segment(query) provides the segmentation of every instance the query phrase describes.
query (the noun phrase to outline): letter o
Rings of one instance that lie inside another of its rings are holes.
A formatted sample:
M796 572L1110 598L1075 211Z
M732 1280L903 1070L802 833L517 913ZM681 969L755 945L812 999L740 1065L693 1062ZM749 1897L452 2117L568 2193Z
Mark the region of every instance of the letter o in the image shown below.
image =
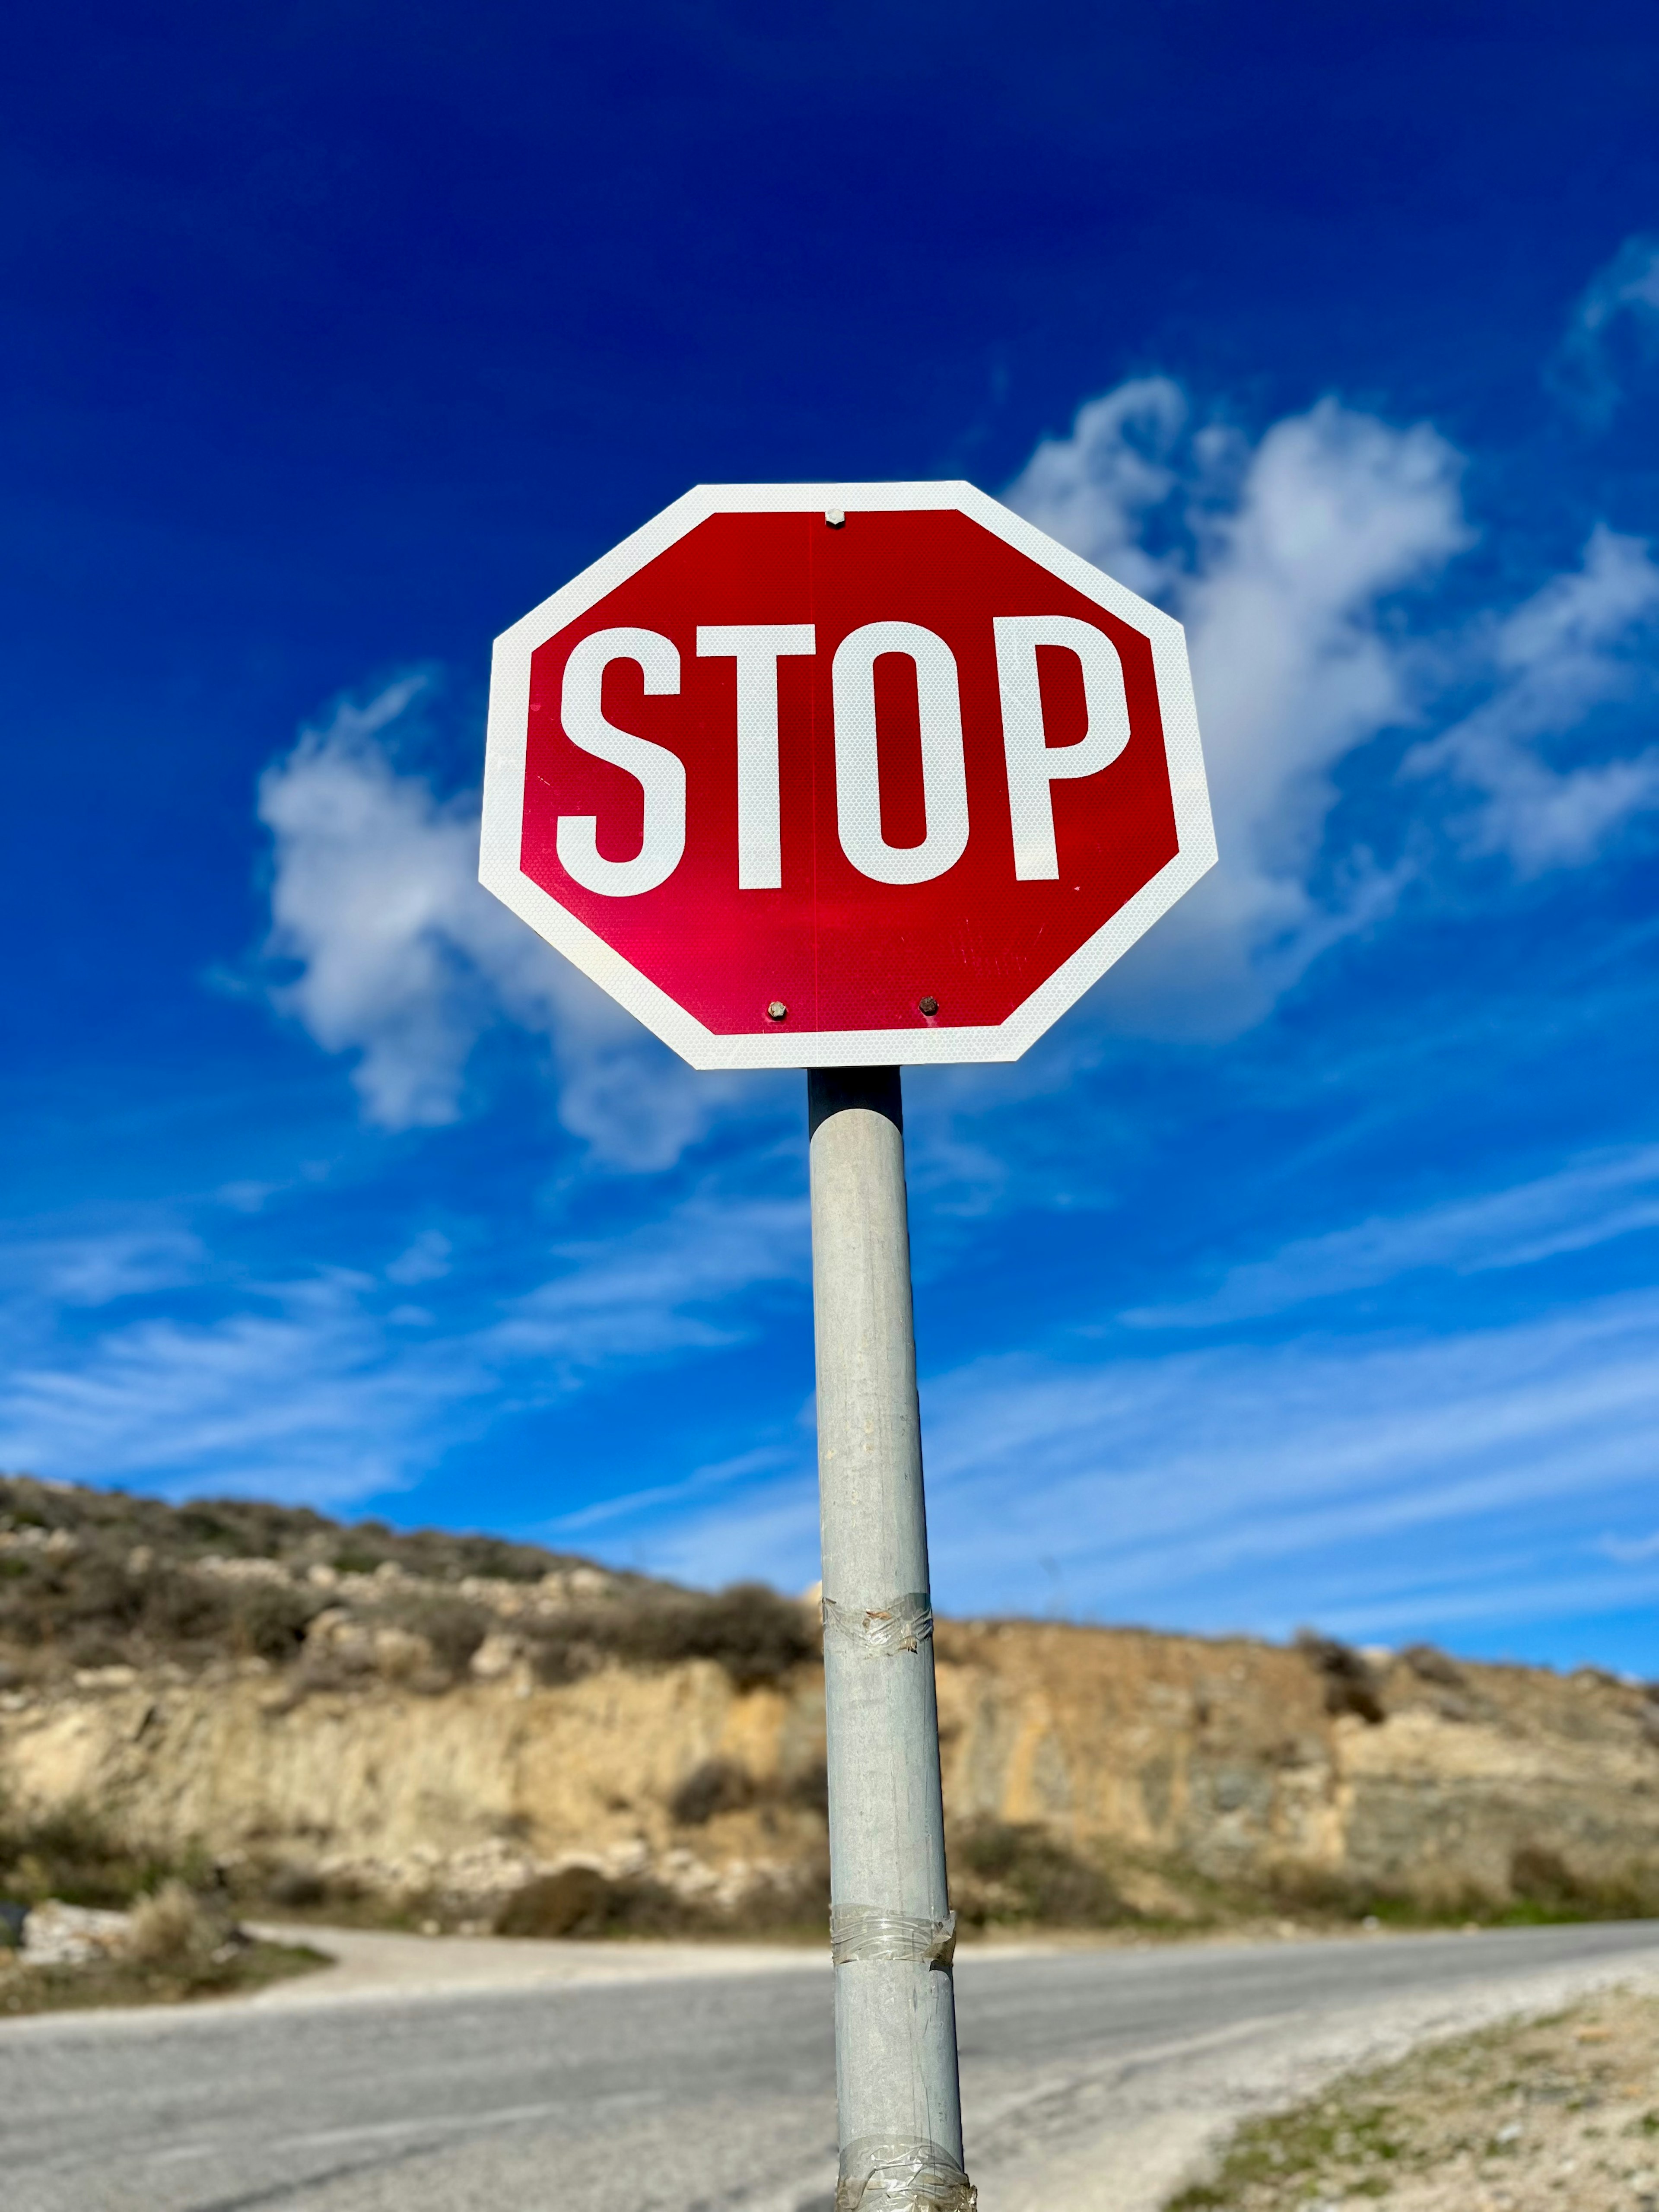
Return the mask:
M849 633L836 651L832 669L837 819L841 846L851 864L872 880L895 885L923 883L944 874L961 858L968 842L969 826L958 676L954 656L943 638L915 623L893 621L868 623ZM915 664L917 687L925 821L925 837L913 848L890 846L882 833L874 663L885 653L902 653Z

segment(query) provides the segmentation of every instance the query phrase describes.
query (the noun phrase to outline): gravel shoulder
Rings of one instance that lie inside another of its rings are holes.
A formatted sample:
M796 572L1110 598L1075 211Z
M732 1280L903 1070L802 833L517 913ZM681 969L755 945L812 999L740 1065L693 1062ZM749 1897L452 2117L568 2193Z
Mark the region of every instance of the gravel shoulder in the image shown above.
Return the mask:
M1610 2021L1659 2006L1659 1954L1645 1948L1560 1962L1535 1972L1478 1973L1449 1985L1345 2005L1272 2010L1147 2047L997 2112L979 2111L972 2164L985 2212L1352 2212L1384 2193L1399 2212L1533 2212L1540 2206L1600 2212L1603 2204L1644 2212L1632 2194L1506 2193L1507 2164L1496 2179L1447 2164L1458 2123L1422 2138L1423 2167L1412 2169L1413 2195L1379 2156L1309 2162L1305 2147L1318 2141L1327 2103L1367 2099L1370 2078L1435 2081L1442 2069L1474 2063L1461 2054L1523 2047L1532 2022L1559 2016L1565 2038L1601 2015L1576 2007L1606 2003ZM1260 2172L1253 2154L1255 2143L1279 2143L1287 2160L1286 2185ZM1480 2073L1468 2091L1476 2106L1498 2082ZM1544 2130L1534 2131L1539 2162L1550 2166ZM1492 1939L1474 1937L1473 1965Z
M1395 2212L1649 2212L1659 2201L1659 1990L1611 1989L1554 2014L1435 2044L1390 2065L1346 2075L1293 2110L1245 2124L1226 2148L1213 2172L1176 2196L1169 2212L1274 2212L1311 2204L1331 2209L1386 2197Z

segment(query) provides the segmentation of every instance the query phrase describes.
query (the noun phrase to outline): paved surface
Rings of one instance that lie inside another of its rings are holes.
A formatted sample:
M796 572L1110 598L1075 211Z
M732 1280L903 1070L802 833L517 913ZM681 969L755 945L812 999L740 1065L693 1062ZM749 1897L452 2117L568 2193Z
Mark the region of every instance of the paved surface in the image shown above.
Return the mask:
M835 2167L829 1977L820 1964L707 1957L698 1972L675 1949L655 1973L643 1948L605 1961L563 1945L561 1982L525 1981L526 1946L497 1956L517 1987L446 1986L437 1967L417 1990L315 1980L257 2003L0 2023L0 2164L5 2212L824 2212ZM1213 2131L1254 2102L1297 2092L1333 2066L1605 1980L1659 1976L1659 1923L1427 1937L963 1957L957 1970L971 2159L987 2212L1082 2211L1150 2205ZM570 1970L573 1951L607 1980Z

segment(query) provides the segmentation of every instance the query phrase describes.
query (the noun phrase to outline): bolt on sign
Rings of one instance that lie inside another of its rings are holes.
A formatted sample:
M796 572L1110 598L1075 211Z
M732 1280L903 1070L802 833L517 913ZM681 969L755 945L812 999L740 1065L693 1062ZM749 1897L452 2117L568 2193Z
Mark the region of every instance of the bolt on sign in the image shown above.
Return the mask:
M840 2166L835 2212L975 2212L964 2161L951 1964L957 1935L946 1874L903 1173L902 1065L1018 1058L1216 859L1182 632L1175 622L966 483L706 487L690 492L512 628L496 643L490 698L481 872L484 884L696 1067L807 1067Z
M1211 866L1216 857L1183 637L1176 622L969 484L702 486L689 493L507 630L495 647L480 876L490 890L695 1066L708 1069L1013 1060L1023 1053Z

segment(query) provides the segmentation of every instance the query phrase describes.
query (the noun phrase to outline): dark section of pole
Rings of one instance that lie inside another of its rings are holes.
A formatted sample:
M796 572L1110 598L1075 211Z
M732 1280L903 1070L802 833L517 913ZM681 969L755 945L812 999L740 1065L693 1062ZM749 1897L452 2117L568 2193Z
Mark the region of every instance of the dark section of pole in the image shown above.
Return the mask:
M897 1066L816 1067L807 1071L807 1091L809 1139L831 1115L852 1109L862 1109L883 1115L902 1134L903 1127L901 1072Z

